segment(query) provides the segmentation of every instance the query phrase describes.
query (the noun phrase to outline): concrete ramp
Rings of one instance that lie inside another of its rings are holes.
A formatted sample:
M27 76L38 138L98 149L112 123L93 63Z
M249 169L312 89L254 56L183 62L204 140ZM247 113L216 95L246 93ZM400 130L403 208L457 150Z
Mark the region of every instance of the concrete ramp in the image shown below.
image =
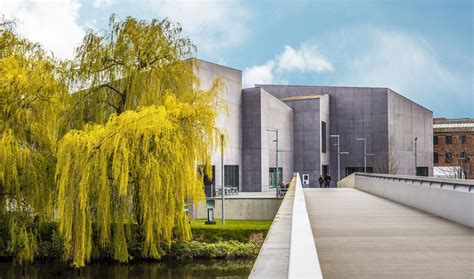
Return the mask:
M324 278L474 278L474 230L466 226L455 223L434 215L352 188L331 188L329 189L304 189L306 204L321 267Z

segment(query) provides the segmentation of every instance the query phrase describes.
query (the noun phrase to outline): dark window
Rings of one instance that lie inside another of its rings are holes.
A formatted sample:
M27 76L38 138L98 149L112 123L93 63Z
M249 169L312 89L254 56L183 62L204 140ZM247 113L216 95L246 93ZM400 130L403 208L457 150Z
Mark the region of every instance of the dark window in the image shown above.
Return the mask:
M322 175L324 176L329 174L329 166L327 165L322 165Z
M433 139L433 144L436 145L438 144L438 136L434 136Z
M462 135L461 134L460 139L461 144L467 144L467 139L466 135Z
M327 139L326 132L326 122L322 121L321 122L321 144L322 142L321 151L322 153L326 153L326 137Z
M278 168L278 182L276 179L276 174L275 172L276 168L272 167L274 168L269 168L270 184L272 186L276 187L277 183L281 183L283 181L282 176L283 178L283 171L281 167Z
M460 152L459 157L462 158L466 158L467 156L466 157L466 152Z
M452 144L452 136L446 136L445 139L445 143L448 144Z
M417 176L426 176L427 178L428 174L428 167L417 167L416 172L417 170Z
M452 163L453 159L453 154L450 152L446 152L445 157L445 162L448 163Z
M237 165L228 165L224 166L224 172L225 186L238 187L239 185L239 166Z
M438 164L439 160L439 153L438 152L434 152L434 158L433 156L434 160L434 164Z

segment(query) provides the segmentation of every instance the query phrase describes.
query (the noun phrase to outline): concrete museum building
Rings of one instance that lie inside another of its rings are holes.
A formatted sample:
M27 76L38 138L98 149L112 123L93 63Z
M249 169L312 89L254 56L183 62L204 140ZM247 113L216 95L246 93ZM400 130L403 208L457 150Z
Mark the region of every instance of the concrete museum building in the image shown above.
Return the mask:
M339 173L341 179L354 172L363 172L365 157L367 172L433 176L433 142L432 115L431 111L387 88L280 85L257 85L251 88L242 89L242 71L200 60L196 60L194 64L195 73L200 79L202 88L208 88L216 77L223 81L222 97L227 102L228 112L220 114L217 125L227 133L227 145L224 151L224 186L235 187L240 191L249 192L268 191L277 181L290 181L294 172L299 172L306 187L319 187L318 179L321 174L330 174L332 178L332 186L335 187ZM206 182L221 187L222 176L220 150L213 155L213 177ZM278 180L275 176L278 143ZM340 165L338 173L338 157L340 157Z

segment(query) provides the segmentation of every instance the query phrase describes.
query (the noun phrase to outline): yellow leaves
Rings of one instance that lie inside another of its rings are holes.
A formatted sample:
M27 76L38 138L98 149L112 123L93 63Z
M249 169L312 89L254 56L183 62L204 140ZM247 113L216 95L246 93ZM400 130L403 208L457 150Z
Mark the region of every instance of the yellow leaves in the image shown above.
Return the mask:
M81 244L93 240L86 225L94 221L97 225L101 247L111 249L114 259L124 262L128 261L127 238L124 229L136 223L145 232L143 257L159 258L174 236L183 240L190 240L190 232L184 211L185 200L189 197L202 197L202 177L198 175L195 166L196 162L209 162L209 155L214 147L214 137L215 113L211 107L202 112L197 109L216 104L212 98L196 98L197 102L204 100L209 103L184 103L179 101L175 95L167 94L163 99L163 105L143 107L137 111L127 111L120 115L113 115L105 125L87 125L83 131L70 131L60 142L58 152L57 177L59 192L59 215L61 222L60 230L65 239L66 257L79 267L84 265L90 259L91 253ZM217 96L214 91L208 93L213 96ZM82 229L78 232L74 232L78 228ZM179 234L173 235L173 230Z
M35 256L37 255L38 245L35 233L31 231L31 229L27 228L25 224L19 224L14 220L10 222L10 236L11 238L8 244L7 250L15 255L15 258L20 264L25 263L29 263L33 262Z
M211 153L218 141L214 127L217 113L223 106L218 97L220 86L218 80L208 91L200 90L190 62L186 60L196 52L189 39L181 35L181 27L167 20L139 21L129 17L124 22L111 18L111 31L103 33L89 33L78 50L75 59L69 63L59 63L47 55L39 46L18 38L11 32L0 30L0 190L8 195L0 195L0 210L22 211L44 218L51 218L55 202L52 198L57 192L57 206L65 257L73 266L80 267L90 260L93 245L92 240L93 223L97 230L100 249L109 249L115 259L123 262L128 260L127 233L132 225L138 225L144 234L143 257L160 258L173 238L189 240L191 236L184 209L185 200L191 197L198 199L203 197L201 175L197 174L196 165L205 163L208 173ZM31 261L35 254L35 233L19 225L11 232L18 235L11 244L22 260ZM68 95L65 79L69 82L69 87L86 89L72 96Z
M71 80L76 84L86 84L83 93L76 96L80 105L78 111L86 115L85 123L105 123L113 113L121 114L127 110L136 110L142 107L153 105L163 105L165 95L169 94L174 95L180 103L191 103L195 95L192 88L197 81L190 63L185 60L193 56L195 48L189 40L182 36L180 27L166 20L140 21L133 18L126 18L123 22L116 17L111 17L109 31L97 33L91 32L84 39L82 44L78 49L70 74Z

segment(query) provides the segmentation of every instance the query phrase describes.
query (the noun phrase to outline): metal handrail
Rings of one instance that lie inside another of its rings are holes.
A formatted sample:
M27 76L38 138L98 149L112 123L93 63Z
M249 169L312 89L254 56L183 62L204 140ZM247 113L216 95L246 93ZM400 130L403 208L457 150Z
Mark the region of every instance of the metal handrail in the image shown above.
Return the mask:
M424 177L416 176L402 175L384 174L362 173L357 172L353 174L357 176L373 177L383 179L389 179L401 181L401 180L415 182L419 182L421 183L426 182L430 183L430 188L433 183L441 184L441 189L443 185L453 185L453 189L451 189L456 191L456 186L460 186L467 187L469 192L474 191L474 180L451 179L441 178Z

